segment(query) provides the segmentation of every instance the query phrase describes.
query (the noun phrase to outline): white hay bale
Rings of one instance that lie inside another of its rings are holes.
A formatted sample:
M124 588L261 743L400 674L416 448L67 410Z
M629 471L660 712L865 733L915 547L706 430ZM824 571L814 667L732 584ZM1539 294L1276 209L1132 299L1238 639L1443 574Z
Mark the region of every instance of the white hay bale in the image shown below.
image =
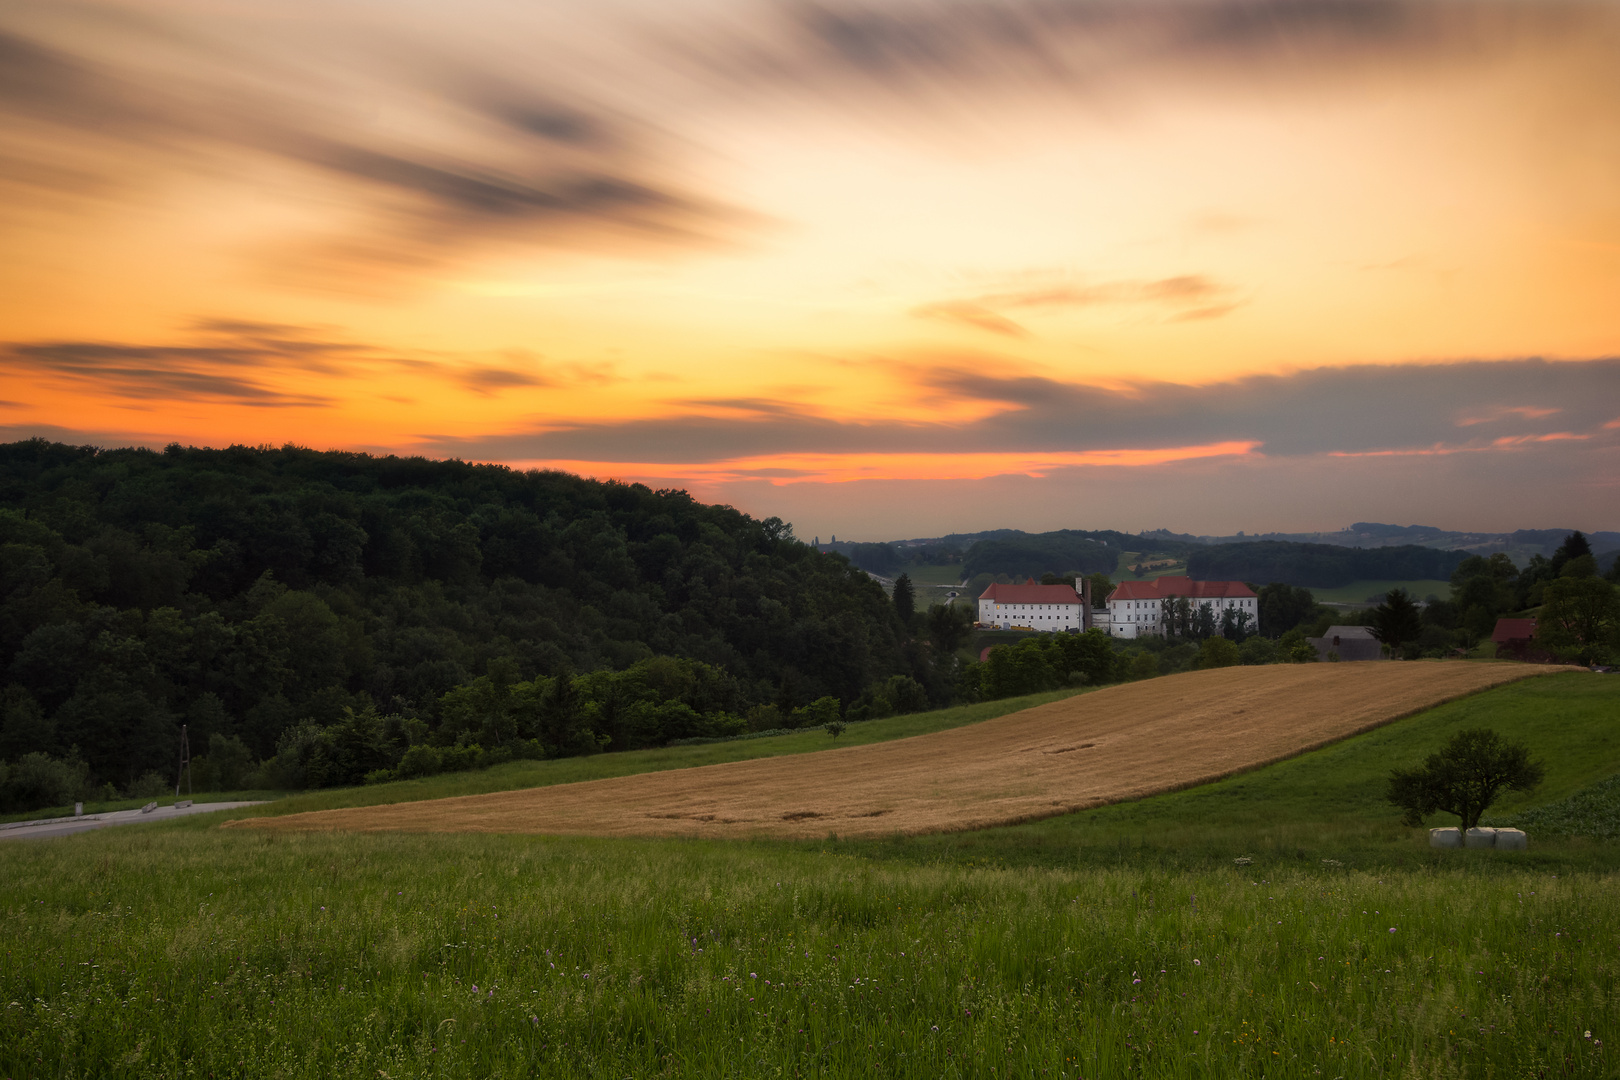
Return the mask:
M1499 850L1527 850L1527 836L1522 830L1516 829L1500 828L1495 831L1495 848Z
M1430 830L1430 845L1434 848L1458 848L1462 846L1462 841L1458 827L1447 827L1445 828L1434 828Z
M1468 829L1464 839L1464 846L1468 848L1494 848L1497 830L1493 828L1476 828Z

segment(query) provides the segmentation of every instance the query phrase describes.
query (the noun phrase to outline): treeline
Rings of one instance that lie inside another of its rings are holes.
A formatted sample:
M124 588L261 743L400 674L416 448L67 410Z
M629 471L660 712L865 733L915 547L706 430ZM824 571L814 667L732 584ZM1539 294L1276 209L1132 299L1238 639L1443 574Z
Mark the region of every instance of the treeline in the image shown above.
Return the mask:
M1450 596L1428 603L1421 616L1429 638L1444 633L1455 646L1470 647L1489 637L1502 616L1532 616L1536 618L1536 650L1579 663L1612 663L1620 653L1620 566L1620 553L1614 554L1605 574L1587 538L1578 530L1566 537L1550 559L1537 554L1521 569L1504 554L1466 557L1452 573Z
M1192 549L1188 555L1188 576L1196 580L1235 580L1285 583L1290 585L1332 588L1360 580L1446 580L1468 556L1460 552L1452 552L1412 545L1365 549L1340 547L1335 545L1278 541L1260 541L1224 544Z
M457 462L269 448L104 450L34 441L0 447L0 759L14 764L36 752L84 762L88 783L129 789L150 772L172 776L180 724L188 725L193 748L240 746L251 763L286 759L292 744L323 744L311 731L404 754L416 746L550 754L648 745L775 720L829 696L846 709L903 676L933 705L951 700L954 662L902 621L880 587L839 557L817 553L782 523L696 502L683 492ZM502 706L473 726L464 703L481 693ZM340 733L371 717L387 737ZM366 772L397 766L366 750ZM336 768L351 780L358 765Z
M1087 535L1073 530L1060 530L1054 532L980 541L970 546L964 558L964 579L972 579L982 574L1005 574L1014 578L1039 577L1048 572L1084 575L1113 572L1121 551Z

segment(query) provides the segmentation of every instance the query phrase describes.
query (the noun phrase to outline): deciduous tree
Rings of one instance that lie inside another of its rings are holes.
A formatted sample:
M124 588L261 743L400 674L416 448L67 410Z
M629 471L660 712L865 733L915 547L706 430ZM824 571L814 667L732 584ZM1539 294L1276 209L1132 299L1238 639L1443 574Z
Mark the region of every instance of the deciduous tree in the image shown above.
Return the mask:
M1544 778L1544 765L1531 759L1527 745L1505 741L1492 729L1467 729L1459 732L1419 768L1393 770L1388 781L1386 799L1405 811L1405 823L1417 827L1429 815L1437 811L1458 815L1463 832L1476 826L1482 814L1506 791L1535 789Z

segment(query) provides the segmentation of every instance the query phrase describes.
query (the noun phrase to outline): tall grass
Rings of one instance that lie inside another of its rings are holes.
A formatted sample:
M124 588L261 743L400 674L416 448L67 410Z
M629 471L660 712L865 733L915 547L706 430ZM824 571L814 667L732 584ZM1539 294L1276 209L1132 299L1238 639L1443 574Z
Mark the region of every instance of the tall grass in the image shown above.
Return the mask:
M686 841L638 842L491 837L223 833L181 823L0 848L0 1075L128 1077L889 1076L1208 1077L1613 1076L1620 924L1612 878L1506 869L1479 876L1466 864L1424 874L1229 866L1196 873L1129 869L1012 869L867 861L832 851Z

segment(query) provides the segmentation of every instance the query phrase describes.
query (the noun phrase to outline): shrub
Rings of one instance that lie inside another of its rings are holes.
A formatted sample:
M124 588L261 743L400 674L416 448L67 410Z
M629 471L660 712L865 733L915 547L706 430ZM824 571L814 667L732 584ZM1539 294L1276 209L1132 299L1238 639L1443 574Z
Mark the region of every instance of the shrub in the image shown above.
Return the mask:
M1200 645L1197 666L1200 670L1239 665L1241 658L1239 648L1235 643L1225 637L1212 637L1204 640Z
M210 736L207 759L212 773L212 788L223 791L236 790L252 766L252 756L247 746L238 738L234 736L228 738L216 732Z
M64 760L55 759L42 752L30 752L11 764L0 763L0 812L19 812L66 805L86 794L88 767L75 756Z
M444 770L440 749L427 745L417 745L409 748L404 754L395 770L400 778L412 778L434 775Z
M1137 654L1132 658L1129 668L1131 679L1138 680L1156 677L1161 674L1159 659L1154 654L1145 651Z
M1278 648L1273 640L1260 636L1251 636L1239 646L1240 661L1245 665L1264 665L1276 662L1278 658Z
M820 727L841 718L840 707L837 697L823 696L807 705L794 710L791 716L791 726L795 728Z
M887 699L895 713L906 714L928 710L929 704L926 690L917 680L908 675L898 675L890 677L884 684L881 691L883 698Z
M126 790L127 798L152 799L172 793L173 785L169 779L156 771L147 771L129 784Z

